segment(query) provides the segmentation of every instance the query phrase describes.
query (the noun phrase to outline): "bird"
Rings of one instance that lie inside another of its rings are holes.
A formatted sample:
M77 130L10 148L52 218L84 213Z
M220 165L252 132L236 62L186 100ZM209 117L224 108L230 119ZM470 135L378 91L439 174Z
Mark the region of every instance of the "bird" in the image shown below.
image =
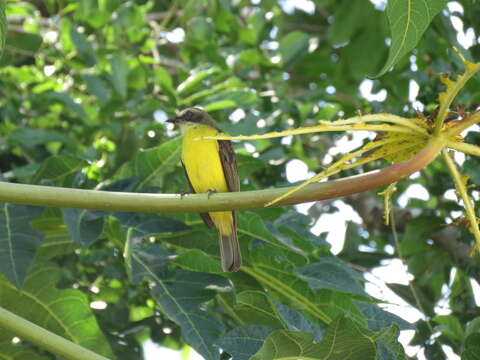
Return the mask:
M202 139L202 137L218 135L222 133L214 119L205 111L197 107L184 109L177 117L166 120L169 122L178 125L183 136L181 160L191 192L196 193L206 193L211 194L217 192L234 192L241 191L235 154L230 140ZM241 256L237 233L236 215L234 211L217 211L199 214L208 228L217 227L219 235L219 243L222 269L226 272L233 272L238 271L242 264Z

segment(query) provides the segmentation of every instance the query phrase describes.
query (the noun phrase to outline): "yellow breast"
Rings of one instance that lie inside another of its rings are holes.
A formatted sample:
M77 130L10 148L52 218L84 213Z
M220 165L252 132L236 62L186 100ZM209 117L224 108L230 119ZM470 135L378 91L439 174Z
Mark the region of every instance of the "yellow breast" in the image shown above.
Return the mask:
M218 134L218 130L212 127L203 125L190 126L184 130L184 137L182 151L182 160L191 183L196 193L204 193L214 189L218 192L228 192L228 187L225 178L219 154L219 146L217 140L198 140L198 138L205 136L212 136Z

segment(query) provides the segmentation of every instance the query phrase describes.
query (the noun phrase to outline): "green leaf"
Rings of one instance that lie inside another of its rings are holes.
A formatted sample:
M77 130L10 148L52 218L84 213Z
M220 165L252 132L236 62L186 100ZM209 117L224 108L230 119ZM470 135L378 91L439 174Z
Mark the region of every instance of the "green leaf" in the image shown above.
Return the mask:
M89 67L91 67L95 65L97 61L96 58L95 53L91 44L86 38L85 35L79 32L76 25L72 25L70 29L70 37L72 42L75 46L78 53L79 59Z
M0 203L0 272L4 274L14 285L20 288L23 284L28 271L36 252L43 240L43 235L29 226L29 222L41 214L42 208L38 207L5 203Z
M255 269L249 273L263 285L283 299L295 305L296 308L302 308L310 317L320 319L325 322L327 322L341 314L348 313L361 323L364 322L364 316L353 303L352 297L349 295L324 289L320 291L315 292L301 279L293 273L294 266L286 262L276 261L279 256L274 253L269 257L263 256L255 261ZM272 249L267 248L266 252L273 253Z
M249 360L261 347L265 339L265 338L274 330L266 326L260 325L243 325L236 327L227 333L219 339L218 344L222 349L231 355L234 360Z
M161 254L163 259L158 260L149 250L143 249L139 252L137 248L132 251L132 268L134 272L134 277L138 279L138 274L144 274L152 283L152 295L162 310L164 314L182 328L182 336L188 344L207 360L219 360L219 351L214 345L225 331L224 325L215 316L204 309L202 305L217 294L210 288L224 288L230 285L225 278L215 275L179 270L165 275L165 266L158 268L160 263L165 264L165 254Z
M266 163L261 160L257 158L250 156L239 154L238 153L236 157L239 173L240 178L248 178L252 174L258 171L266 168Z
M245 291L237 294L236 301L235 312L240 319L243 319L244 323L250 323L267 326L274 329L282 328L286 328L281 319L277 316L275 307L271 300L267 297L265 293L258 291Z
M75 113L80 117L83 119L87 119L87 115L84 110L82 106L77 103L68 95L63 93L55 92L49 92L45 94L45 96L48 101L58 102L62 103L65 107L69 109Z
M19 343L15 344L11 341L14 337L14 334L11 334L3 330L0 334L0 358L4 359L25 360L33 360L31 359L40 360L49 360L50 357L41 355L31 349L30 345L25 343Z
M371 332L358 326L353 320L345 317L341 317L330 324L323 339L317 344L313 343L313 336L311 333L286 330L280 330L272 332L267 338L261 349L250 360L271 360L287 358L332 360L359 359L366 360L376 360L376 346Z
M465 335L468 337L469 335L473 333L478 332L480 333L480 316L477 316L477 317L470 321L469 322L466 327L465 331Z
M214 34L213 29L212 23L206 18L201 16L197 16L189 21L189 25L190 31L187 32L187 40L189 44L201 50L205 49L205 48L213 39Z
M309 37L306 33L299 31L294 31L284 36L280 41L279 48L279 52L281 56L282 63L284 67L289 67L292 63L308 53L309 41Z
M432 318L436 323L441 325L436 327L436 329L452 339L459 342L463 342L464 337L464 333L463 328L459 320L453 315L439 315Z
M15 48L20 52L24 51L26 54L30 54L35 55L40 48L42 44L42 37L36 34L25 32L12 31L7 33L6 43L7 47L13 47L12 52L15 53Z
M342 1L336 6L333 21L328 28L327 33L329 39L332 44L336 45L350 41L358 30L366 25L366 19L370 19L375 15L373 5L362 0L351 0L349 1ZM357 55L359 59L363 57Z
M50 263L35 264L26 279L22 290L18 290L8 281L0 275L0 306L5 308L30 321L74 342L109 358L113 356L108 342L101 331L91 310L86 296L78 290L69 289L59 290L55 287L63 272L55 265Z
M68 231L72 239L83 247L86 248L96 241L100 236L102 232L104 224L104 216L96 212L83 209L64 208L62 211L64 221L68 229Z
M87 165L87 162L83 160L73 156L67 155L51 156L42 163L40 167L36 172L32 180L33 183L38 183L44 179L48 179L53 181L58 180L66 176L77 172Z
M176 94L175 90L173 86L173 81L170 75L165 69L161 67L156 67L154 73L156 82L160 85L161 89L172 99L176 99Z
M199 103L203 106L206 112L211 112L234 107L245 107L253 104L259 99L256 93L249 89L231 89L231 90L220 92L207 97Z
M5 42L7 31L7 21L5 13L5 1L0 1L0 57L2 56L5 44Z
M387 328L386 328L379 332L376 336L376 341L378 356L378 360L408 360L404 350L402 346L398 341L399 334L399 330L397 326L393 325Z
M31 226L35 229L41 231L44 235L44 240L36 253L35 260L33 261L45 261L55 257L73 253L74 250L78 248L78 246L71 238L63 221L61 210L57 208L50 208L45 208L45 209L42 215L31 222Z
M138 237L145 237L168 233L173 233L181 231L189 230L189 227L182 222L165 216L151 215L141 215L137 213L123 212L114 212L110 214L115 216L124 227L131 228L134 230L133 236Z
M379 331L394 324L399 327L400 330L416 330L415 326L404 320L396 315L383 310L379 306L375 304L357 302L355 303L360 310L365 316L367 320L367 326L370 330L375 331Z
M111 93L110 89L101 77L93 75L81 75L90 93L97 97L97 98L102 104L106 104L109 101Z
M308 282L309 286L314 290L327 289L369 297L369 296L364 290L359 281L359 275L357 274L344 263L332 257L323 257L320 261L297 269L297 273L299 277Z
M433 19L443 8L447 2L446 0L425 0L421 1L411 0L389 0L387 5L386 12L389 22L392 39L388 58L383 68L373 77L378 77L384 74L404 56L414 48Z
M441 229L442 219L438 217L434 216L420 215L407 223L405 232L400 244L400 248L405 257L417 253L422 253L428 249L426 242L421 240L429 237L434 231Z
M350 69L351 73L360 79L363 79L368 74L374 73L380 69L387 55L387 48L384 42L384 37L377 27L369 27L353 38L350 43L346 48L344 53L342 59ZM364 54L369 54L369 56L358 56L363 53Z
M314 336L314 340L315 342L319 341L322 337L324 333L324 326L319 325L315 325L298 311L277 301L273 300L277 310L278 315L283 321L286 325L289 330L302 331L311 332Z
M185 269L193 271L222 274L224 273L222 269L218 260L213 258L204 252L198 249L191 249L183 253L178 256L173 262Z
M183 82L179 84L176 90L180 95L185 96L185 94L189 93L200 86L201 82L207 77L214 74L218 73L220 71L219 67L211 66L207 69L194 69L191 73Z
M111 72L111 80L114 88L121 97L125 99L127 95L127 82L129 71L129 66L128 61L125 56L120 53L116 53L110 58Z
M323 249L326 253L330 247L329 243L324 240L321 236L314 235L310 230L311 218L295 211L290 211L280 216L272 223L275 229L271 229L272 233L283 243L296 252L302 253L302 255L306 256L306 252Z
M143 150L139 150L131 161L121 168L120 172L116 174L116 178L122 178L134 176L138 176L143 178L142 182L136 187L141 188L147 184L160 186L163 184L165 176L178 164L180 159L181 145L182 138L180 137L165 142L159 146Z
M462 353L461 359L464 360L480 360L480 334L478 333L474 333L470 335L466 338L465 345L465 349Z
M25 147L32 148L38 145L42 144L46 144L50 142L55 142L68 143L70 140L66 134L52 130L41 129L21 128L22 129L17 129L8 134L7 139L10 144L20 144Z
M151 245L145 248L139 247L141 246L137 243L133 244L133 248L131 254L131 279L133 283L137 285L145 278L150 279L151 277L160 279L166 276L166 271L168 267L172 253L158 245Z

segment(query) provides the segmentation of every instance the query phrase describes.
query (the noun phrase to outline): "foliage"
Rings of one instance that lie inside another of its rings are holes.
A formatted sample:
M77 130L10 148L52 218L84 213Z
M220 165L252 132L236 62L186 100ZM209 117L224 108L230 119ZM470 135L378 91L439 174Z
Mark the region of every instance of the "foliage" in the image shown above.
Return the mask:
M448 176L453 164L437 159L418 178L401 181L390 195L399 240L396 246L391 230L382 224L380 195L369 193L342 199L357 211L364 222L348 225L343 251L333 256L325 234L314 235L310 230L322 214L335 214L341 202L318 202L306 216L291 208L268 208L238 213L239 237L245 264L239 273L224 274L219 267L217 234L205 228L197 214L149 214L32 207L23 205L0 204L0 306L105 356L120 359L141 359L145 339L178 350L190 345L205 358L276 359L283 357L389 359L407 358L397 339L399 330L416 329L412 344L421 346L428 359L447 359L444 344L467 359L477 358L480 314L474 300L471 281L479 281L478 257L467 256L475 241L467 226L443 227L456 219L461 204L444 196L454 185ZM6 3L8 30L0 71L0 169L5 181L111 191L179 193L188 188L179 164L180 140L164 120L181 108L196 105L205 107L227 133L248 135L318 125L318 120L328 120L384 111L417 118L408 94L412 79L423 89L416 99L425 105L424 121L434 119L438 95L446 86L434 73L463 72L463 63L451 53L452 45L458 45L444 1L429 1L390 0L384 10L365 0L315 0L312 11L287 8L291 2L202 0L148 1L47 0ZM325 154L335 141L351 135L338 132L289 138L249 140L249 144L235 143L243 191L286 184L285 167L293 158L303 161L311 172L322 172ZM365 290L365 274L401 254L413 277L410 286L388 282L389 288L427 318L412 324L385 310ZM12 334L0 333L0 358L52 358L56 357L25 341L11 343ZM478 102L477 80L472 80L459 92L457 114L447 113L449 123ZM366 76L384 75L371 83L376 94L383 88L388 94L384 100L367 102L358 89ZM454 13L478 35L478 8L472 0L462 0L464 14ZM429 190L428 200L409 199L406 209L399 209L396 202L414 182ZM467 154L462 171L471 175L469 184L478 184L478 159ZM343 175L355 175L386 164L379 158L355 168L340 167ZM479 59L478 44L463 52L470 59ZM477 196L473 187L465 186L459 196ZM478 134L470 131L465 142L479 144ZM440 316L437 306L447 303L452 312ZM0 14L0 39L6 29ZM344 154L327 153L337 162Z

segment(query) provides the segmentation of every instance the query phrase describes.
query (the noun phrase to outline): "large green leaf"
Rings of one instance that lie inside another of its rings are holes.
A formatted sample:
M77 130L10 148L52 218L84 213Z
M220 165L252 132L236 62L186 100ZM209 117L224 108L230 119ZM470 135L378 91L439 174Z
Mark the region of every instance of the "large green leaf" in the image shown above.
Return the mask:
M103 215L89 210L81 209L66 208L62 210L63 218L71 238L83 247L87 247L98 239L102 232L104 224L104 219Z
M216 275L179 270L169 273L165 272L168 264L168 254L164 251L157 251L158 257L152 250L159 247L154 246L150 249L134 248L132 252L132 271L133 279L137 281L144 276L152 283L152 294L155 300L161 308L164 314L180 326L182 330L182 335L187 343L208 360L219 359L219 352L215 345L218 340L225 330L223 323L219 321L217 317L201 307L206 302L211 300L215 293L211 288L225 288L229 286L226 279Z
M60 155L56 156L53 156L43 161L40 167L36 172L32 180L33 183L37 183L44 179L48 179L54 181L58 180L66 176L77 172L87 165L87 162L79 158L69 155Z
M120 171L117 175L117 179L134 176L141 176L143 179L136 188L141 188L147 184L158 185L163 184L165 175L177 165L180 159L181 145L182 138L174 138L174 139L167 141L156 147L138 151L133 159L122 167Z
M234 360L249 360L261 347L265 339L265 338L274 330L266 326L260 325L243 325L236 327L227 333L219 339L218 344L221 348L232 356Z
M43 240L43 235L29 226L29 222L40 215L42 208L32 206L0 203L0 272L4 274L15 286L22 287L30 266L37 250Z
M30 321L72 341L107 357L112 358L112 353L108 342L98 326L95 317L91 311L87 297L80 291L71 289L59 290L55 286L61 276L62 272L56 265L49 263L40 263L33 266L25 280L24 288L20 290L16 288L5 278L0 276L0 306L5 308Z
M378 360L405 360L408 359L402 346L398 340L399 335L399 331L398 326L392 325L376 334L376 341L378 357Z
M443 8L448 0L424 0L420 1L414 0L389 0L386 11L389 23L392 39L388 58L382 69L374 77L378 77L386 73L388 69L396 64L399 60L416 46L425 31L433 19Z
M222 274L223 271L218 260L198 249L191 249L183 253L178 256L174 261L175 263L179 265L183 268L188 270L195 271Z
M127 83L129 71L129 66L128 61L126 57L120 53L116 53L110 58L111 72L111 79L113 86L119 95L124 99L127 95L127 87L128 83Z
M249 254L252 258L254 265L254 270L245 270L264 286L284 299L305 310L311 317L320 319L325 322L328 322L340 315L346 313L350 314L361 323L365 321L364 316L354 304L351 296L343 293L326 289L314 290L303 280L295 273L296 266L292 261L296 260L290 256L296 253L282 251L275 248L258 246Z
M99 101L103 104L107 103L110 98L111 94L111 90L105 82L100 76L92 75L83 75L82 77L90 93L96 96Z
M49 360L49 357L40 355L30 348L29 344L21 343L14 344L11 339L15 336L6 332L2 328L2 332L0 334L0 358L3 359L26 360L32 360L30 359L41 360Z
M341 44L350 41L359 29L369 24L365 19L370 19L375 15L373 4L360 0L351 0L345 1L338 2L338 6L336 6L333 16L333 21L327 30L328 37L331 43L335 45ZM362 57L357 54L358 58L362 58Z
M308 53L309 41L309 37L306 33L299 31L293 31L285 36L280 40L279 49L281 56L281 62L284 67L289 67L292 63Z
M237 316L245 323L264 325L274 329L287 328L281 319L276 313L276 309L271 300L267 297L265 293L258 291L246 291L239 293L236 297L236 302L235 311Z
M40 231L44 234L44 240L37 252L34 261L45 261L53 258L59 256L70 254L79 247L70 236L68 230L63 221L61 210L57 208L46 208L41 216L35 219L31 223L32 227Z
M372 332L362 328L352 320L346 317L340 317L329 325L324 337L320 342L315 344L311 333L297 331L283 330L274 331L267 338L264 344L257 354L250 359L254 360L270 360L290 358L306 359L337 360L351 359L376 360L376 347Z
M364 290L359 280L359 276L343 262L334 257L326 256L328 257L322 257L318 262L301 267L296 270L299 277L308 282L309 286L314 290L327 289L369 297Z
M274 300L275 307L276 307L278 316L280 317L286 326L290 330L301 331L305 331L314 334L314 342L318 341L322 337L324 333L324 329L325 325L322 323L315 325L298 311L291 307L285 305L279 302Z
M20 144L28 148L32 148L37 145L52 142L69 143L67 142L72 141L64 133L53 130L40 129L24 128L19 128L9 133L7 137L7 141L12 145Z
M453 315L438 315L433 318L433 321L440 325L435 327L436 329L453 340L461 342L464 341L465 333L460 322L458 318Z
M76 25L72 25L70 31L70 38L72 42L75 46L79 55L79 59L89 67L95 66L97 60L95 53L91 44L87 39L84 34L79 32Z
M367 326L370 330L374 331L378 331L394 324L399 327L400 330L415 330L415 326L411 324L399 317L393 314L383 310L376 304L356 302L355 303L365 316L367 320Z

